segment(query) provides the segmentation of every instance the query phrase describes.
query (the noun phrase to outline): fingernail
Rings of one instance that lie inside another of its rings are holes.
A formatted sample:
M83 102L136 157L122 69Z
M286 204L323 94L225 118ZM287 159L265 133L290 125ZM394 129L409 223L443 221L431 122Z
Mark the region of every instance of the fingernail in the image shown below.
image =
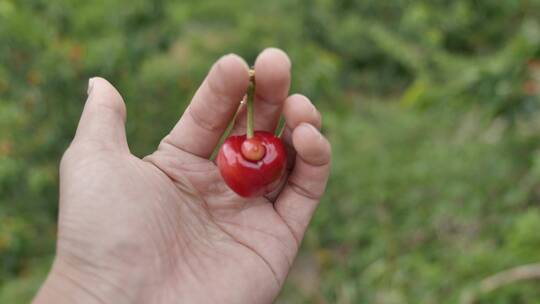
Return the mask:
M320 135L320 133L318 129L316 127L309 123L303 122L300 125L300 127L306 128L310 129L310 132L314 132L315 134Z
M94 78L90 78L88 81L87 95L90 95L93 88L94 82Z
M264 49L262 53L266 53L269 52L277 54L286 60L289 71L290 70L292 65L291 62L291 61L288 55L284 50L274 47L269 47L265 49Z
M322 123L322 118L321 114L313 104L311 104L312 106L311 111L311 115L316 118L315 119L316 125L313 125L318 129L316 130L320 130Z

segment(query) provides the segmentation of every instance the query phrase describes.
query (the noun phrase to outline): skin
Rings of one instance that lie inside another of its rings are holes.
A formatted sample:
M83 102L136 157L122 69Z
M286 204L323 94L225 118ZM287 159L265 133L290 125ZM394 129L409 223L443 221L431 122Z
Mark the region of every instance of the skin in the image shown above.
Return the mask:
M256 129L273 132L281 113L286 119L286 128L283 138L288 150L288 170L278 190L265 197L245 199L237 195L225 185L215 165L209 158L224 130L236 111L248 85L248 65L237 55L226 55L215 63L177 124L163 139L155 152L141 160L130 153L125 134L126 108L121 96L111 84L102 78L90 79L87 100L73 141L63 156L60 167L60 198L57 252L50 274L35 298L33 303L271 303L279 293L296 255L306 229L324 191L330 168L331 150L329 143L318 130L321 124L320 114L306 97L299 95L288 96L291 64L286 54L279 49L267 49L258 56L255 65L257 77L256 108ZM235 133L246 132L243 123L239 122L234 128ZM244 121L241 108L239 121Z

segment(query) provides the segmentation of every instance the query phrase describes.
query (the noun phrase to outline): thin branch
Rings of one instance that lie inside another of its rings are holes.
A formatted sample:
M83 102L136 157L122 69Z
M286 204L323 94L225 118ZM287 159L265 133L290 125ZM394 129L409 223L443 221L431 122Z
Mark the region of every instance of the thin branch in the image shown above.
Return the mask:
M476 303L478 299L481 295L489 293L504 286L520 281L531 280L540 280L540 263L529 264L515 267L495 274L484 279L479 283L478 288L473 293L469 292L464 294L461 302L464 304L471 304Z

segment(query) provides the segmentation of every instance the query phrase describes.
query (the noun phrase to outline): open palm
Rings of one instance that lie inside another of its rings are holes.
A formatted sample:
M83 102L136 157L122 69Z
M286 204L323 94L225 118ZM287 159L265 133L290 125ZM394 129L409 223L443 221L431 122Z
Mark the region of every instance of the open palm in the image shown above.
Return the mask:
M34 302L119 303L269 303L277 296L294 259L306 228L324 190L329 170L330 145L318 130L321 118L314 106L302 95L288 96L290 81L290 62L284 53L276 49L268 49L260 54L255 64L257 79L255 106L255 129L274 131L282 113L287 123L282 137L288 148L288 171L279 190L265 197L245 199L232 192L223 181L215 164L209 159L229 122L238 110L238 118L232 133L245 133L244 109L238 109L249 83L248 66L236 55L223 56L212 68L178 123L162 141L154 153L142 159L130 154L125 135L125 105L119 93L105 79L93 78L90 82L88 99L74 140L62 159L61 170L59 233L56 258L52 272Z

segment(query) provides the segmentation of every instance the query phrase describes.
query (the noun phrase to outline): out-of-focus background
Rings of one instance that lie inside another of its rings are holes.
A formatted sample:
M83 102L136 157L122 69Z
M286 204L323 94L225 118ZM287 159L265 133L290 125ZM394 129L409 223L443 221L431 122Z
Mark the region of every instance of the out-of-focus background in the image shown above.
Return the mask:
M308 94L324 114L323 128L334 147L334 165L328 191L309 229L301 253L277 303L540 303L539 280L517 280L516 273L503 271L520 266L534 276L534 263L540 262L540 0L381 1L377 0L170 1L118 0L0 0L0 303L28 303L49 269L54 248L59 159L72 138L84 101L88 77L98 75L108 78L122 93L128 106L128 136L132 152L140 157L152 152L164 134L173 126L212 63L222 54L235 51L251 63L262 48L275 45L287 51L293 62L293 91Z

